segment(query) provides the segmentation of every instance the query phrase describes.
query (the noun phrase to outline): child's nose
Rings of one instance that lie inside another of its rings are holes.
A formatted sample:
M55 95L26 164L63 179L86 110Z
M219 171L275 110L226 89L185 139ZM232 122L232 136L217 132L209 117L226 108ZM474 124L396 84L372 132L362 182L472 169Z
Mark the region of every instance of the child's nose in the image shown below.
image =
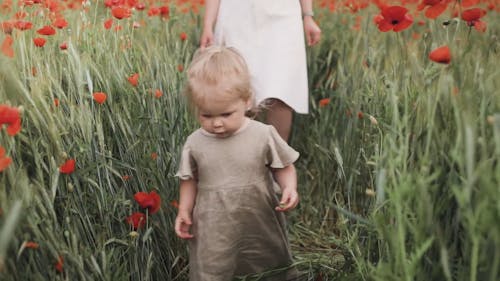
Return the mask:
M213 126L216 127L221 127L222 125L222 120L219 118L214 118L213 122Z

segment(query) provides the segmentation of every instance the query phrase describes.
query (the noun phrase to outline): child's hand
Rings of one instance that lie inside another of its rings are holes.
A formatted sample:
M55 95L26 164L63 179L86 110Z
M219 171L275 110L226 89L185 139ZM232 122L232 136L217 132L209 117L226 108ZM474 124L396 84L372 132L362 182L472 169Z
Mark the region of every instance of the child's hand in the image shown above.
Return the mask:
M178 237L184 239L189 239L195 237L190 233L189 233L192 222L191 215L190 215L186 212L179 211L179 212L175 220L175 231Z
M316 44L320 41L321 35L321 30L312 17L305 17L303 22L304 26L304 32L306 37L306 41L309 46L312 46Z
M284 188L282 192L282 196L281 198L280 205L275 208L278 211L286 211L290 210L294 208L298 205L299 201L299 196L297 191L296 188Z

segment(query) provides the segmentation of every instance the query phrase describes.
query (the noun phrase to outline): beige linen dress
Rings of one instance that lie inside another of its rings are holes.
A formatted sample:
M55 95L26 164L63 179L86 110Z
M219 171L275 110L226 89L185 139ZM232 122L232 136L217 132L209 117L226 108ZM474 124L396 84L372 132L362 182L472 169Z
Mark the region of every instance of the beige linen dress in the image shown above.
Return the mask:
M233 47L240 51L247 63L252 77L252 85L254 89L256 102L258 104L269 98L280 99L299 113L308 113L308 83L306 57L306 52L300 2L299 0L220 0L214 34L215 44Z
M190 281L229 281L238 276L253 274L289 266L292 261L286 230L285 214L274 209L279 205L279 201L273 189L274 181L269 168L282 168L291 164L299 158L299 153L289 146L280 137L274 127L252 120L248 120L243 128L228 138L217 138L204 130L198 129L188 137L183 148L179 170L177 176L182 179L198 178L197 195L193 215L192 233L195 237L189 240ZM296 280L296 269L291 269L267 275L262 280Z

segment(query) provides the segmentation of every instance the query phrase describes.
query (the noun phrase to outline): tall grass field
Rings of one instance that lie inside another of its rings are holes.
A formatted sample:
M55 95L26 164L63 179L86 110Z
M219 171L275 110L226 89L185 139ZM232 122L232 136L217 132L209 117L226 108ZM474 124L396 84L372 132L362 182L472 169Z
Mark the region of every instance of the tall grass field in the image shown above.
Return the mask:
M322 30L321 43L307 49L310 89L310 114L295 116L290 144L302 154L296 165L301 203L288 214L290 238L296 266L305 273L305 280L436 281L500 281L500 2L494 0L319 0L314 1L315 18ZM185 79L185 69L198 45L204 7L204 0L0 0L0 280L188 280L187 242L177 238L173 230L178 194L178 180L175 175L179 161L179 152L188 134L198 126L181 93ZM134 196L141 192L160 196L160 209L143 209Z

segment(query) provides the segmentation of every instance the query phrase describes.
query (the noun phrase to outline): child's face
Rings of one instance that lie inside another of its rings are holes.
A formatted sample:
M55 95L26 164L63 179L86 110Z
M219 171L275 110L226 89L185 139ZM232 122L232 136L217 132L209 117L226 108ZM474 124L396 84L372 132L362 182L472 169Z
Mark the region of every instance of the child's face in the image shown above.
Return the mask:
M232 98L222 97L219 95L214 95L214 97L208 98L202 103L204 104L198 106L198 118L202 128L210 133L215 134L216 137L223 138L231 136L234 133L244 124L246 111L250 106L250 100L246 100L239 98Z

